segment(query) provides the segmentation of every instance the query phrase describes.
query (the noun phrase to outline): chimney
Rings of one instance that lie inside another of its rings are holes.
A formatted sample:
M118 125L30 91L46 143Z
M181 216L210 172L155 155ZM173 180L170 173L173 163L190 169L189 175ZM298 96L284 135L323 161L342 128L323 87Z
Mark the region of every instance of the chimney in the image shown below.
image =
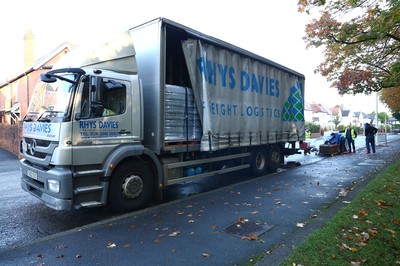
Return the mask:
M34 36L31 30L28 30L24 37L24 69L26 69L34 64Z

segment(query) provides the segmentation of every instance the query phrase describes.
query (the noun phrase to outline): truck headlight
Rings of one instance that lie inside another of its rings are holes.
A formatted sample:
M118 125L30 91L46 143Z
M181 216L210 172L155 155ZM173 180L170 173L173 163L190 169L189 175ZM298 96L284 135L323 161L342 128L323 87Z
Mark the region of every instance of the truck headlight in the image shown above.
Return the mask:
M52 179L48 179L47 181L49 190L52 192L57 193L59 193L60 189L60 182L57 180Z

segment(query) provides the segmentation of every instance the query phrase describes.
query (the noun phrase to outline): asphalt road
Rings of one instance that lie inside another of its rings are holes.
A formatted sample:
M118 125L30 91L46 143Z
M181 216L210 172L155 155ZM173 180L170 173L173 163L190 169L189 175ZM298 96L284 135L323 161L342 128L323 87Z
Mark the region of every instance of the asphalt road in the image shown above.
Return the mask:
M19 160L15 155L3 149L0 149L0 179L1 183L0 190L0 250L6 248L28 243L31 241L80 226L112 217L114 215L106 209L90 209L77 212L61 212L53 210L47 207L40 201L22 190L20 184L20 179Z
M266 220L281 230L274 229L267 238L279 238L281 242L283 235L289 234L295 227L296 222L304 223L314 215L318 216L320 212L320 205L328 205L336 198L339 193L347 193L347 188L363 180L367 176L359 172L383 165L388 158L378 157L386 154L375 157L367 157L360 149L357 154L337 156L333 158L322 157L315 154L307 155L296 155L287 159L298 161L305 167L300 167L262 178L257 180L258 187L254 193L254 187L249 185L255 181L242 173L222 178L224 180L229 179L230 182L203 180L175 186L168 192L171 196L171 205L162 204L140 212L129 214L139 216L135 223L141 232L147 231L150 223L157 219L162 220L174 215L176 211L166 214L168 208L181 202L174 203L177 194L183 197L204 192L210 189L218 189L215 193L207 194L203 197L210 197L218 195L218 199L207 200L207 206L211 204L214 208L222 198L222 209L214 211L222 213L232 209L234 217L249 215L248 211L241 210L242 208L253 209L250 213L255 217L262 213L259 209L262 203L255 205L249 201L259 201L267 199L264 203L263 212L269 214L260 220ZM44 206L41 202L24 192L20 188L18 162L17 158L4 150L0 150L0 179L3 185L0 189L0 210L2 214L0 220L0 258L2 250L18 246L22 246L71 229L102 221L106 222L115 215L105 208L66 212L55 211ZM387 135L389 144L383 143L382 147L377 147L377 153L384 151L393 153L393 149L398 149L398 142L392 146L390 142L400 139L400 135ZM211 226L218 226L227 225L227 218L231 223L236 220L231 217L223 215L210 222ZM249 199L232 199L245 196L246 190L251 189L254 195ZM346 166L346 156L354 156L355 164ZM159 216L143 223L141 218L149 214L154 217ZM233 254L229 261L237 261L239 254ZM211 211L203 206L195 206L201 209L200 212ZM192 199L188 196L188 201L198 201L202 197ZM287 217L287 211L293 211L293 217ZM364 146L361 137L357 148ZM187 209L190 204L186 204L181 210ZM298 217L300 211L304 217ZM327 173L323 168L330 169ZM304 199L299 203L299 197ZM193 218L194 222L200 218ZM351 175L353 167L355 172ZM239 185L228 186L235 183ZM141 242L146 241L145 236ZM300 203L300 208L295 206ZM153 242L154 238L147 241Z
M47 207L39 200L22 190L20 183L20 179L19 160L15 155L3 149L0 149L0 178L1 182L0 191L0 250L20 246L44 237L59 233L93 223L120 216L120 213L113 213L107 207L66 211L57 211ZM176 200L215 189L254 178L244 171L227 175L223 175L185 184L177 184L167 188L164 192L164 202L153 202L149 203L148 208L158 204Z

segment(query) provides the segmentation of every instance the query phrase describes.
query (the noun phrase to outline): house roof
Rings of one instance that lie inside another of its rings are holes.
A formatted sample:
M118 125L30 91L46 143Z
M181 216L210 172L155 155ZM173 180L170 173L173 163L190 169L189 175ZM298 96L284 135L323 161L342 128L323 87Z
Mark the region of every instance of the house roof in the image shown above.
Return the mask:
M346 117L349 116L350 112L350 110L343 110L342 113L342 117Z
M313 103L312 102L311 106L314 113L329 113L329 109L324 106L325 105Z
M63 43L52 51L45 55L40 58L33 63L33 65L24 70L23 70L8 78L7 79L7 80L0 83L0 89L28 74L38 69L43 68L47 68L51 69L53 67L51 66L46 66L45 64L58 54L64 50L66 48L70 50L71 50L77 47L76 45L72 45L68 43Z
M339 106L336 106L331 108L331 113L334 114L339 114L341 110Z
M305 101L304 106L304 110L307 111L313 111L311 104L309 102Z

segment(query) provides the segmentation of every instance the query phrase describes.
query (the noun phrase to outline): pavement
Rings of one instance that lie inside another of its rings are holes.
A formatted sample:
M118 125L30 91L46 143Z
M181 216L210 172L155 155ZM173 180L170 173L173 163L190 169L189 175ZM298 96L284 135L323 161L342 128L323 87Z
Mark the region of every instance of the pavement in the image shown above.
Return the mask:
M320 227L362 190L375 175L400 157L400 135L393 137L389 142L380 144L376 147L376 154L365 154L365 148L359 147L356 153L335 156L305 155L301 154L289 157L288 161L298 162L299 167L289 167L276 173L152 207L43 238L25 245L0 251L0 265L203 265L248 265L252 263L259 265L278 265L310 234ZM265 255L263 259L255 263L254 259L260 255Z

